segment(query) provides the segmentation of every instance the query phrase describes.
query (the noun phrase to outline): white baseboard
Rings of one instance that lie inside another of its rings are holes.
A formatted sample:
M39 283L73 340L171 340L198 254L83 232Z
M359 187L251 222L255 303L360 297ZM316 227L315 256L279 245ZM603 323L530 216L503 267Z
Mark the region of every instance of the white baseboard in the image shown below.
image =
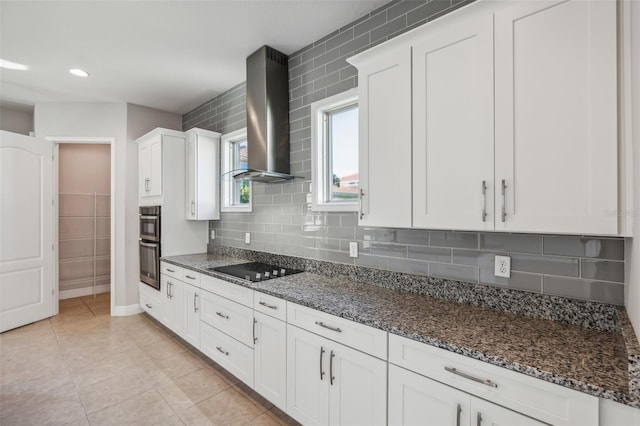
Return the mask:
M84 288L73 289L67 290L63 290L59 292L59 299L61 300L85 296L89 296L93 295L93 287L86 287ZM110 291L110 284L106 284L102 285L96 286L96 294L105 293Z
M138 314L143 312L138 303L133 305L121 306L114 306L111 315L114 316L128 316Z

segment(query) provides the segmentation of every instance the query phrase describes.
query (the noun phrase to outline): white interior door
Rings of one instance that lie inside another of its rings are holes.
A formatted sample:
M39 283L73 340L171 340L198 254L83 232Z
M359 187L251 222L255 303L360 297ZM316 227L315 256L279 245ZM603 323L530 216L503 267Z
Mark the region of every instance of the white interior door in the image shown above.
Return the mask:
M0 328L1 332L53 316L54 265L53 246L53 184L52 159L53 145L51 141L0 131L0 235Z

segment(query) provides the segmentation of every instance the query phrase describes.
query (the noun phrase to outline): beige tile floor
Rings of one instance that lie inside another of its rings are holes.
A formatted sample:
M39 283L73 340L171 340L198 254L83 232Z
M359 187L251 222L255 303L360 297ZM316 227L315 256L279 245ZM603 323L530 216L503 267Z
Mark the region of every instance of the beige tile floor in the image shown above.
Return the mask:
M282 412L197 351L182 342L144 314L117 318L109 315L109 293L60 301L60 315L0 334L0 425L256 425L273 426L296 423Z

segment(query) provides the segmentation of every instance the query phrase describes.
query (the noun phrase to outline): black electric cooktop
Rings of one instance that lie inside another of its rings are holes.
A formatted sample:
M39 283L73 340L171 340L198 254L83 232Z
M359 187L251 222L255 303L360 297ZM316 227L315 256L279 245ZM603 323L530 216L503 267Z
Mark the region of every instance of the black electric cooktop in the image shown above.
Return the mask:
M303 272L302 270L291 269L282 267L277 265L273 265L259 262L250 262L247 263L210 268L207 269L209 270L217 272L239 278L254 282L258 282L280 277L282 276L295 274Z

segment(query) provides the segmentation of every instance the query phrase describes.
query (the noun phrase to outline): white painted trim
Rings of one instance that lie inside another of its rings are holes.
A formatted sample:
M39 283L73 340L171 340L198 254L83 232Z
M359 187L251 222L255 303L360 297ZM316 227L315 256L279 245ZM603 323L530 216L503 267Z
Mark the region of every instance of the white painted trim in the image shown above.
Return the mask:
M325 147L326 143L324 132L324 116L327 112L347 106L351 104L358 103L358 89L354 88L315 102L311 104L312 172L311 186L312 202L312 211L354 212L359 210L359 201L337 202L327 202L324 198L325 191L324 184L326 182L327 160L324 155L326 151Z
M230 182L229 179L233 179L228 173L231 168L230 150L228 148L230 144L247 138L247 128L245 127L225 134L221 136L221 177L220 182L221 188L221 195L220 212L252 212L252 206L253 196L252 189L253 183L249 181L249 189L250 193L249 198L249 204L241 206L239 205L230 205L229 199L231 191L230 188L231 184L225 182Z
M73 298L93 295L93 287L86 287L82 288L59 291L59 300L61 300ZM111 286L110 284L105 284L103 285L96 286L96 294L106 293L110 292Z
M132 305L122 306L112 306L111 311L111 316L126 316L135 315L143 312L143 309L137 303ZM115 298L111 297L112 301Z
M54 315L58 313L59 300L60 298L58 268L59 231L58 226L58 210L59 202L58 198L59 162L59 143L110 144L110 173L111 201L110 214L111 218L110 223L110 274L111 278L110 287L110 291L111 295L110 300L112 316L115 308L116 293L115 284L116 271L115 267L116 251L115 237L116 233L116 167L116 141L115 137L77 137L55 136L48 136L44 139L54 142L55 146L54 155L55 159L54 164L55 174L54 178L55 204L53 216L55 235L54 251L55 271L55 291L56 295L53 299L54 306L53 309Z

